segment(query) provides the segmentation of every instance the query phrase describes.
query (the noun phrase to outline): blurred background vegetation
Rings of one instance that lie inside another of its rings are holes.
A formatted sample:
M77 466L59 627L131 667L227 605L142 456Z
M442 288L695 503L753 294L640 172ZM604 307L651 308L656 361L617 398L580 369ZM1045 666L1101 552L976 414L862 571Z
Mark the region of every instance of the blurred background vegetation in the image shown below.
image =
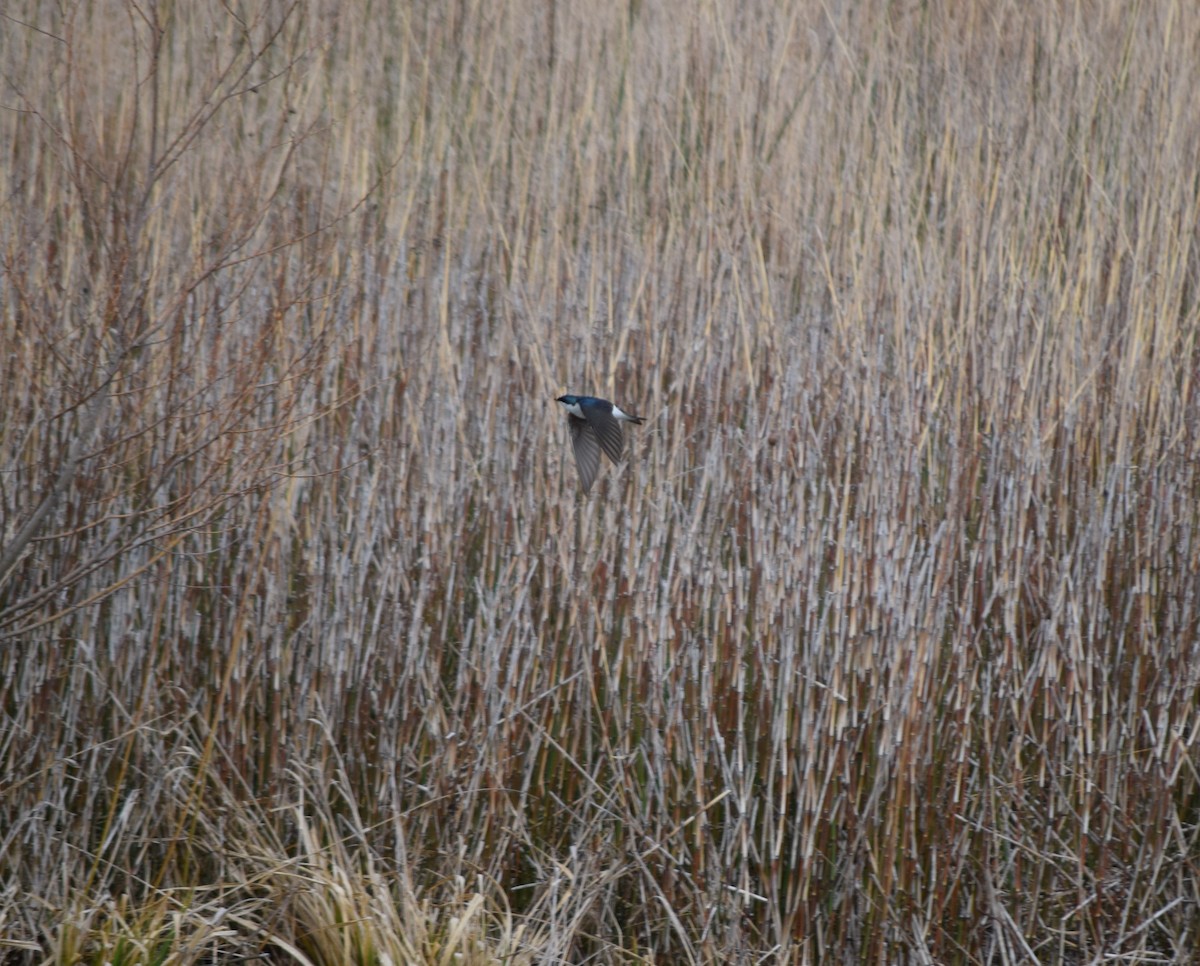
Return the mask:
M1200 815L1200 423L1196 234L1200 204L1200 8L1180 0L1125 2L624 3L15 1L0 17L0 961L16 963L435 963L1180 962L1197 948ZM559 393L596 393L648 418L587 498L579 495Z

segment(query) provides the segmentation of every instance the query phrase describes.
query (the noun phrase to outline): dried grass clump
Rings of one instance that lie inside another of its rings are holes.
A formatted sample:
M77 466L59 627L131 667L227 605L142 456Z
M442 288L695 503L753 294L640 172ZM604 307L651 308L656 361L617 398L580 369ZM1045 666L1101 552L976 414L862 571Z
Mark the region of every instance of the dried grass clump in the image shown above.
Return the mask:
M596 5L95 3L7 5L0 49L0 956L10 962L206 963L253 956L304 963L1179 962L1197 948L1200 814L1200 259L1197 254L1200 11L1188 3L1007 6L967 3ZM555 395L593 391L647 416L627 461L582 499Z

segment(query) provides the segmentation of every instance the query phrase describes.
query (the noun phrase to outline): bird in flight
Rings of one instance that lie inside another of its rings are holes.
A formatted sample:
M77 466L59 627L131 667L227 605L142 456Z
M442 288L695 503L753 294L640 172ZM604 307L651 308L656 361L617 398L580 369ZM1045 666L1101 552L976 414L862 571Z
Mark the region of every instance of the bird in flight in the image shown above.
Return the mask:
M644 418L625 413L613 403L600 397L568 395L556 398L567 410L574 452L584 493L589 492L599 468L601 448L615 465L623 455L624 440L621 422L643 424Z

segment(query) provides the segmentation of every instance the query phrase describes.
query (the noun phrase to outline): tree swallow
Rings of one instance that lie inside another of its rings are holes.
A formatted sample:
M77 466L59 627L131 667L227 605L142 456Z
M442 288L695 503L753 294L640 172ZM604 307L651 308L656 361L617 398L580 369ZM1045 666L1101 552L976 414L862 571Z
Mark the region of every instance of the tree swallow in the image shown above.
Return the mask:
M622 457L624 441L621 423L643 424L644 418L628 414L608 400L589 396L564 395L557 398L567 409L574 451L584 493L590 490L599 468L601 448L615 465Z

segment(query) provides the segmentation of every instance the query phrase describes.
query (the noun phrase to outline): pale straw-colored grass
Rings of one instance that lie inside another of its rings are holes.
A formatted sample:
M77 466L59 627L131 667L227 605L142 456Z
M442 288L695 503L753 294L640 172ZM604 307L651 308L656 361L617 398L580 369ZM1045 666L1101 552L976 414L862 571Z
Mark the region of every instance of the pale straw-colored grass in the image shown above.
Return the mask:
M134 3L8 4L0 34L0 952L10 962L212 963L247 955L294 963L1174 962L1196 949L1200 818L1200 397L1197 393L1200 10L1189 3L557 4ZM629 433L629 459L581 497L558 393L599 393L648 418Z

